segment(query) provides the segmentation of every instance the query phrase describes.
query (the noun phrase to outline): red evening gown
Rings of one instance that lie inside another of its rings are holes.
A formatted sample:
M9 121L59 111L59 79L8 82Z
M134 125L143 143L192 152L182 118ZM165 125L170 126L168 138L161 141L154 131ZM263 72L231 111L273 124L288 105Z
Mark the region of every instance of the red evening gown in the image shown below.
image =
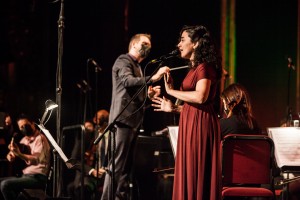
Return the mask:
M195 91L197 81L204 78L210 79L211 83L209 96L206 102L201 104L184 103L179 122L179 131L175 167L175 173L173 189L173 200L221 200L221 176L220 153L219 147L220 143L220 130L219 121L213 107L213 103L217 87L216 73L214 68L205 64L201 64L197 67L190 70L182 83L181 90L186 91Z

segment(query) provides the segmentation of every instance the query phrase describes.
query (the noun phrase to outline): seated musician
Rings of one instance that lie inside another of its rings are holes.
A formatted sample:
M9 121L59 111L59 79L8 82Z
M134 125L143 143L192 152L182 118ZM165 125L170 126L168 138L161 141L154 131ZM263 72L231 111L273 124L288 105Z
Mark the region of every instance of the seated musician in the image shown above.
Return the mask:
M252 106L250 100L249 95L246 89L240 84L234 83L225 88L221 95L221 100L223 101L224 109L228 117L220 120L221 133L223 138L228 134L260 134L261 130L258 125L253 115L252 110Z
M14 133L13 134L14 129L13 131L12 121L10 115L7 114L3 112L0 112L0 177L3 177L12 175L11 170L11 165L6 158L7 153L9 152L8 145L9 144Z
M28 152L24 152L22 148L15 142L13 137L8 147L10 152L7 155L7 160L12 163L16 158L20 158L26 163L26 167L23 169L23 173L21 177L6 177L1 179L1 198L7 200L13 200L18 198L20 192L24 189L45 189L47 181L47 176L49 171L50 163L50 146L47 139L36 127L34 122L27 116L21 115L17 120L17 124L21 132L24 136L19 143L29 150Z
M88 200L100 197L101 195L99 192L98 188L102 186L104 179L104 175L106 172L104 168L106 165L104 161L106 156L106 152L101 152L102 142L95 146L93 143L98 134L106 128L108 120L108 112L105 110L99 110L97 116L94 121L88 120L84 123L85 131L85 150L84 148L85 155L84 178L84 184L83 189L84 195L84 199ZM75 179L70 183L68 184L67 189L68 194L71 198L75 200L81 198L81 171L76 171ZM79 134L76 139L71 158L78 160L82 159L81 158L81 139Z

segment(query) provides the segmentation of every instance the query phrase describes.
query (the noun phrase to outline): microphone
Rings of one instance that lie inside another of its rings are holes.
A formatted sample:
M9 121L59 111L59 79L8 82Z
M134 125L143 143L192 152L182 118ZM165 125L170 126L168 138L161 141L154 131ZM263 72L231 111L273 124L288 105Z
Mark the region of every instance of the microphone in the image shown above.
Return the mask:
M102 71L102 69L98 64L93 58L89 58L88 61L89 62L91 62L95 67L95 72Z
M154 132L151 133L152 136L156 136L167 135L168 133L168 128L164 128L164 129Z
M88 83L87 81L83 80L82 81L83 85L79 83L76 84L77 86L80 90L81 91L84 93L86 93L86 92L91 90L92 89Z
M291 57L289 57L287 58L288 62L288 68L293 68L291 69L295 70L295 66L294 65Z
M87 91L91 90L92 89L86 80L82 80L83 83Z
M166 60L170 58L178 56L180 52L178 49L176 49L167 54L162 56L158 59L154 59L150 61L150 63L154 63Z

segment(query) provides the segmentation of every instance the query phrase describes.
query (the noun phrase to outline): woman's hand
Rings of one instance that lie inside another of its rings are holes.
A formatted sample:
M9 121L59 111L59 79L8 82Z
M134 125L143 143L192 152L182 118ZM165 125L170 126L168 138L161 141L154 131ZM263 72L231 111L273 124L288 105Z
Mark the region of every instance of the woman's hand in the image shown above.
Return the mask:
M151 106L155 107L154 111L161 111L168 112L172 112L173 104L170 100L164 97L163 98L157 97L155 97L151 100L156 104L151 104Z
M171 73L168 73L164 75L165 89L168 94L169 94L172 89L173 91L174 86L173 88L173 80L170 74Z
M161 86L153 86L155 87L149 86L148 89L148 98L152 100L154 97L158 97L161 93Z

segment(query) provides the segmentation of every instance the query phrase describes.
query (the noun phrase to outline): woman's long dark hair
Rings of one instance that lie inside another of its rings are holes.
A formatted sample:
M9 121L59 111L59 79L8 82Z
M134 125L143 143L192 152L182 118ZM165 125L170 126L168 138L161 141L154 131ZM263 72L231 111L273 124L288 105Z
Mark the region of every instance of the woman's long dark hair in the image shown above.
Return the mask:
M254 117L252 112L252 108L249 95L246 89L241 85L237 83L234 83L225 88L221 95L221 98L226 101L224 102L226 103L228 108L230 108L231 111L231 115L233 115L237 116L239 120L248 125L249 128L253 129L254 127Z
M220 56L219 51L217 51L216 46L209 32L206 27L202 26L184 26L180 32L180 37L184 31L186 31L191 39L192 42L194 43L198 42L199 44L195 50L194 61L194 65L191 67L195 67L204 62L208 63L216 69L217 73L217 78L220 79L222 75L221 57Z

